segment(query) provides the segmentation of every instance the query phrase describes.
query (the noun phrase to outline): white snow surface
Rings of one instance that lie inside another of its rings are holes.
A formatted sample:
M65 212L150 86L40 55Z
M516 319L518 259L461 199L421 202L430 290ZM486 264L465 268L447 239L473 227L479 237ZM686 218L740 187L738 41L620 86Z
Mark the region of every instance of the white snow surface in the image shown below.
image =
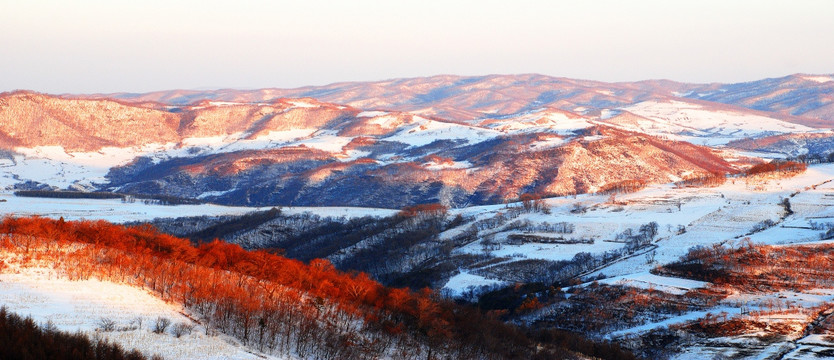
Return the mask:
M499 120L495 119L486 119L481 122L489 122L488 128L500 131L509 134L531 132L549 132L564 135L572 135L575 131L591 127L594 123L583 117L572 116L564 112L545 109L539 109L521 115L504 118Z
M72 184L88 184L105 182L105 176L111 167L126 164L139 155L144 154L163 151L173 148L173 144L149 144L142 147L120 148L106 147L94 152L66 152L61 146L43 146L32 148L25 148L19 147L15 149L16 154L9 158L0 160L0 189L4 188L23 181L30 180L45 183L64 188Z
M600 113L600 119L604 120L607 119L614 117L622 113L623 112L615 110L607 109L602 109Z
M453 297L461 295L465 291L471 288L474 288L485 285L503 284L505 282L493 279L488 279L482 276L472 274L466 271L462 271L449 279L442 289L448 289Z
M383 140L394 141L404 143L412 147L417 147L426 145L439 140L462 140L469 144L473 144L489 140L502 135L503 133L499 131L454 123L431 120L423 118L418 116L414 116L412 123L405 126L400 130L393 134L382 138Z
M389 114L387 113L389 112L381 111L363 111L358 114L357 113L357 117L377 117L381 116Z
M550 233L538 234L547 237L592 240L592 244L538 243L512 244L506 241L509 235L527 232L517 230L506 231L499 228L480 231L479 238L491 234L501 247L487 251L493 256L515 259L571 260L579 252L598 254L623 247L624 243L615 241L615 236L629 229L636 233L640 226L654 221L658 223L658 233L653 245L657 248L644 250L598 269L587 275L592 277L602 274L610 278L602 281L659 290L679 294L689 289L703 287L703 283L651 275L647 272L658 265L678 260L694 246L710 246L714 244L738 244L746 237L755 243L778 245L789 244L818 243L822 230L810 230L809 222L834 223L834 164L811 165L806 172L793 178L764 180L749 183L742 179L729 179L724 185L710 188L678 188L670 184L652 186L634 193L616 195L616 203L611 203L608 196L587 194L570 197L558 197L544 200L551 208L551 214L523 213L509 221L556 224L564 222L574 226L574 231L568 234ZM479 220L488 219L507 212L507 205L490 205L449 210L452 216L459 214ZM475 241L454 250L459 253L479 254L485 251L480 241ZM778 204L785 198L789 198L794 213L780 222L785 210ZM751 230L766 219L776 222L776 226L751 234ZM441 234L441 238L448 239L459 233L457 228ZM686 231L677 233L680 226ZM573 211L578 207L585 211Z
M115 223L121 223L137 221L148 221L157 218L166 218L192 216L242 215L254 211L265 211L273 207L239 207L208 204L194 205L147 205L139 201L132 203L124 203L118 199L71 199L49 198L20 197L7 193L0 193L0 216L30 216L35 215L53 218L63 217L67 220L77 220L81 219L96 220L104 220ZM374 216L381 217L393 215L399 210L372 208L342 207L282 207L282 212L286 214L299 214L308 212L322 216L342 217L349 218L367 216Z
M320 107L320 105L311 103L309 102L298 100L292 100L288 102L294 106L294 107L299 108L315 108Z
M723 145L734 140L784 133L811 132L817 130L809 127L763 116L722 110L710 109L697 104L680 101L664 101L650 100L621 108L648 120L638 120L636 124L615 125L629 130L666 137L677 140L682 140L701 145Z
M803 76L803 79L819 83L825 83L829 82L834 81L834 77L830 76Z
M424 164L423 165L424 168L431 170L456 169L465 169L470 168L474 165L467 161L455 161L448 163L441 163L439 164L432 161Z
M681 295L693 289L706 287L708 283L694 280L654 275L647 271L645 272L603 279L598 283L614 285L622 285L647 289L652 289L676 295Z
M30 316L39 324L50 322L59 330L71 332L80 331L90 336L97 334L120 345L127 350L136 349L148 356L158 354L169 360L207 359L212 360L277 359L273 357L253 354L230 338L205 335L205 329L188 318L180 306L167 303L145 291L131 286L93 279L72 281L59 277L54 270L47 268L17 268L13 273L6 269L0 276L0 301L8 310L21 316ZM184 323L196 326L192 333L178 338L169 333L155 334L150 330L153 322L158 316L170 319L172 324ZM108 332L97 331L98 321L103 318L114 320L118 329L130 327L131 321L137 318L143 319L142 329Z

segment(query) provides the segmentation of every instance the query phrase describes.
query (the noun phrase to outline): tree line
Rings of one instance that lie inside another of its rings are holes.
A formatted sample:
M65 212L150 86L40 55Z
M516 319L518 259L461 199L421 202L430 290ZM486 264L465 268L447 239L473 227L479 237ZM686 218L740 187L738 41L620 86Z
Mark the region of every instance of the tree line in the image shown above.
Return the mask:
M441 299L427 288L420 291L384 287L363 273L347 273L336 270L328 261L319 259L305 263L262 251L247 251L236 245L215 241L194 246L187 240L163 234L148 226L125 227L100 221L80 221L70 222L33 217L29 218L5 218L0 225L0 246L4 251L25 253L31 259L50 260L58 272L72 279L96 278L129 284L147 289L164 299L182 304L208 329L233 336L246 345L266 353L298 356L303 358L356 359L391 357L410 359L458 358L465 359L532 358L574 358L574 353L563 343L542 343L524 330L485 316L475 309L459 306ZM614 351L604 358L629 358L627 353Z

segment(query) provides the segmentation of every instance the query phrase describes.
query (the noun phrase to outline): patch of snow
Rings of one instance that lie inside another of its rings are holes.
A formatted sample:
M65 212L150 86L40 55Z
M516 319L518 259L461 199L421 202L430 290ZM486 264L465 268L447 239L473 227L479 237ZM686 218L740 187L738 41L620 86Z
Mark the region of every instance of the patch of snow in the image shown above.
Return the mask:
M307 102L298 100L290 100L288 102L297 108L315 108L320 107L320 105Z
M414 116L413 123L402 127L403 129L391 135L382 138L383 140L401 142L413 147L423 146L439 140L463 140L471 144L477 143L489 140L502 135L499 131L452 123L429 120L418 116Z
M557 137L533 142L529 145L531 149L540 150L552 148L561 146L568 142L567 140Z
M621 108L644 118L632 124L611 124L628 130L683 140L700 145L723 145L733 140L784 133L810 132L816 130L809 127L763 116L729 111L709 109L697 104L679 101L659 101L651 100Z
M210 191L204 192L200 195L196 197L199 199L204 199L208 197L212 197L221 196L236 190L237 189L228 189L230 190L220 191Z
M311 128L300 128L296 129L275 131L269 131L251 139L246 139L247 134L243 132L238 132L231 134L208 137L196 137L183 139L179 147L175 148L151 153L143 155L152 157L157 160L168 159L176 157L185 157L192 156L196 153L203 155L224 153L247 150L258 150L278 147L288 145L295 141L311 137L318 130Z
M676 295L682 295L693 289L706 287L708 283L694 280L661 276L652 274L646 271L644 272L604 279L599 281L599 283L615 285L622 285L647 289L651 288L660 291Z
M572 135L575 131L594 126L587 118L572 116L566 113L557 111L550 111L546 109L539 109L527 113L499 119L487 119L483 121L488 128L511 134L516 133L543 132L549 132L564 135Z
M582 141L586 141L588 142L600 140L605 138L605 136L603 135L593 135L589 136L585 136L581 138Z
M243 104L238 102L218 101L210 101L209 104L211 106L219 106L217 107L224 106L232 106L239 105Z
M820 83L825 83L829 82L834 81L834 77L830 76L803 76L802 78L806 80L815 82Z
M600 119L603 120L609 119L618 115L622 113L622 111L618 110L606 109L602 109L600 115Z
M349 142L355 138L349 137L338 136L336 131L326 130L328 131L317 131L312 137L291 143L291 145L303 145L312 148L322 150L327 152L336 153L341 152L344 146L346 146Z
M374 117L383 116L388 114L388 112L382 111L363 111L356 115L356 117Z
M686 97L694 93L693 92L693 91L684 92L672 91L672 94L677 97Z
M468 161L455 161L451 163L444 163L438 164L434 162L429 162L423 165L423 167L429 170L457 169L464 169L471 168L472 164Z
M381 116L377 116L372 118L368 123L378 125L384 128L387 128L397 124L397 120L398 120L396 116L391 116L383 115Z
M469 273L468 271L463 270L456 275L451 277L443 287L442 289L447 289L452 297L458 296L465 292L467 289L480 287L485 285L490 286L490 285L503 284L504 282L498 280L490 279L477 275Z

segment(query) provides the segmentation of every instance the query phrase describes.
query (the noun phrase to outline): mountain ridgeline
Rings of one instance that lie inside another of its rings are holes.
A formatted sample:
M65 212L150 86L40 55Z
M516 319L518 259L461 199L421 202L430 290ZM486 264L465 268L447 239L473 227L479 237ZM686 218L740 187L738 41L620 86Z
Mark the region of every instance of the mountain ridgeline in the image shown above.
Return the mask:
M0 139L5 187L27 190L81 190L194 199L232 205L401 207L420 203L439 203L451 207L515 201L525 194L553 196L603 192L630 184L638 187L738 172L758 160L725 151L737 144L741 150L800 153L796 148L760 148L749 142L775 136L828 136L818 129L834 122L830 109L832 82L829 77L799 75L753 83L726 85L698 85L659 81L607 83L528 75L473 77L443 76L369 83L348 83L289 90L271 89L247 91L221 90L210 92L179 91L99 96L54 96L22 91L0 95Z

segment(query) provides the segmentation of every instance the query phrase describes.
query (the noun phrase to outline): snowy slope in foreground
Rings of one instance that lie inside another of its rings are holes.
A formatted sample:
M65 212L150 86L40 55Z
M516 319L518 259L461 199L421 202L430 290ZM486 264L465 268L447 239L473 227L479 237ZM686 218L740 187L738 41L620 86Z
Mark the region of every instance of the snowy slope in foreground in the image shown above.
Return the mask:
M89 335L97 334L119 344L127 350L135 348L148 356L158 354L169 360L174 359L238 360L272 358L253 354L242 347L232 343L230 339L205 335L205 329L197 325L190 334L177 338L170 333L156 334L151 331L153 321L158 317L168 318L174 323L196 324L181 314L183 310L178 306L166 303L142 290L130 286L94 280L71 281L59 278L53 270L42 268L24 268L15 273L5 270L0 276L0 300L9 310L22 316L31 316L37 323L44 324L50 322L60 330L72 332L80 331ZM128 327L135 318L143 318L142 329L108 332L96 331L100 318L107 318L116 322L116 327Z

